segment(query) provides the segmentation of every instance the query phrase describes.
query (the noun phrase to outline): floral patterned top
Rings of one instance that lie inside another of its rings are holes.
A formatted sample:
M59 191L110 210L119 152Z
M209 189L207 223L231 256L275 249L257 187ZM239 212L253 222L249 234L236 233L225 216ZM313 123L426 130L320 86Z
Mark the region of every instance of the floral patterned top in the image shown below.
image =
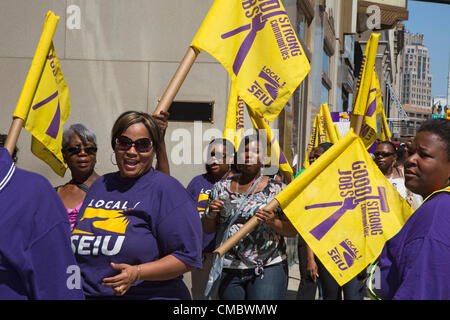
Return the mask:
M273 199L285 186L285 184L269 178L267 185L263 190L248 195L241 193L232 192L230 188L231 186L232 178L228 178L220 181L215 184L210 193L209 202L213 200L222 200L224 204L219 214L219 223L217 233L217 246L219 246L221 241L230 221L236 214L240 215L236 219L231 227L227 238L232 235L253 216L257 210L263 207ZM230 250L224 255L224 268L245 269L254 268L259 264L265 266L280 262L286 258L286 245L283 237L264 224L261 223L243 238ZM279 206L274 213L280 217L283 213Z

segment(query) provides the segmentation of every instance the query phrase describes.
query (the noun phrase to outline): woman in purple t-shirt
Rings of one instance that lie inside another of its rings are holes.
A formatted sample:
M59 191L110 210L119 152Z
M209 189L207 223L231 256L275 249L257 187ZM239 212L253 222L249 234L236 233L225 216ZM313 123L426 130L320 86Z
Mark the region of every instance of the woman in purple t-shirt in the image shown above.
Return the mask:
M450 225L450 120L442 119L432 119L424 122L417 133L405 164L405 186L413 192L422 196L425 200L407 221L401 230L386 243L379 260L381 273L381 290L383 299L446 299L450 299L450 237L449 233Z
M194 177L188 185L186 189L197 204L197 208L200 219L204 215L211 190L216 182L233 175L231 168L233 161L235 151L234 146L229 140L218 138L211 141L208 146L207 153L208 158L205 167L206 173ZM204 293L209 274L214 258L213 250L216 248L215 233L207 233L203 232L203 251L202 255L203 265L203 269L195 270L191 271L192 285L191 292L194 300L204 300Z
M194 268L201 268L201 224L194 203L182 185L175 179L152 168L153 156L160 151L161 134L155 121L146 113L131 111L121 114L113 126L111 143L119 171L99 177L89 190L80 212L76 227L72 235L72 246L83 277L83 289L88 299L110 299L116 296L128 299L190 299L190 294L182 279L182 274Z

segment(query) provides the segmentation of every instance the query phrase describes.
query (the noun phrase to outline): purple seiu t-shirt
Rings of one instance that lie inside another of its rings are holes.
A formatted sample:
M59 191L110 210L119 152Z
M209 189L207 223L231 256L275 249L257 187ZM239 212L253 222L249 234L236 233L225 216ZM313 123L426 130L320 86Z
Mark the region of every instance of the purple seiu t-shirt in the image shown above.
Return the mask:
M442 299L450 299L450 193L440 192L422 204L413 214L398 233L387 242L380 256L381 286L383 299L415 300Z
M80 284L76 279L80 274L70 244L70 226L65 208L60 198L46 178L35 173L26 171L15 167L7 150L0 147L0 201L1 205L0 224L0 300L44 299L49 300L85 299Z
M205 213L205 212L211 190L216 182L222 179L216 179L208 174L202 174L193 178L186 188L188 192L192 197L197 204L197 208L200 219ZM209 233L203 232L203 252L211 253L216 247L216 233Z
M176 179L152 169L137 179L122 179L117 172L102 176L93 183L87 194L72 234L72 246L83 276L83 288L88 299L115 298L113 290L101 284L103 279L119 273L110 267L110 262L136 265L157 260L171 254L187 265L197 268L202 268L201 253L201 223L192 200L181 184ZM165 281L140 281L134 284L122 298L127 299L190 299L189 291L182 280L182 275L177 278Z

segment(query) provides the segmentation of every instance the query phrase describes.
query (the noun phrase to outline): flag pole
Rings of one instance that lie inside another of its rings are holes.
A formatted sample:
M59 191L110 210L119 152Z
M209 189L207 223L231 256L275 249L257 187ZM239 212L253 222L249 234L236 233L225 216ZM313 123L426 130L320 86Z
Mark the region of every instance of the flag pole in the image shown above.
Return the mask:
M168 111L177 93L180 88L197 57L200 51L190 46L176 71L167 88L154 111L153 114L158 114L162 111Z
M363 123L364 115L355 115L355 124L354 133L358 136L359 136L361 131L362 125Z
M17 106L13 116L13 120L4 146L8 151L12 155L22 128L25 122L23 118L26 118L29 108L31 105L36 89L40 77L47 57L48 49L50 48L53 36L55 32L57 24L59 20L59 16L55 16L52 11L47 11L46 18L41 36L29 71L17 105L21 106L25 105L26 113L20 113L22 117L16 116Z
M4 146L8 151L11 157L13 153L19 136L24 123L24 120L20 118L16 117L12 121L9 132L6 139Z
M235 245L245 236L253 230L259 223L259 222L256 216L254 216L249 220L237 231L223 243L219 247L214 250L214 253L218 254L220 258L227 252ZM263 209L270 211L274 210L279 206L279 202L274 198L269 203L265 205Z

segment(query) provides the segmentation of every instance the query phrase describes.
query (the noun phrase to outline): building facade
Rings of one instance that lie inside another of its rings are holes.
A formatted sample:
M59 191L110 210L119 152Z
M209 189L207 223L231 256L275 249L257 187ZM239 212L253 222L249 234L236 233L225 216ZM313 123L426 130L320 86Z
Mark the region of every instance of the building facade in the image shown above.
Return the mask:
M401 128L401 139L411 140L413 139L422 122L426 120L431 118L432 114L432 109L431 107L412 105L407 104L402 106L405 110L409 118L407 122L406 120Z
M430 107L432 103L432 96L431 92L432 88L432 76L430 73L430 57L428 49L424 44L424 36L421 34L414 34L409 32L405 32L405 46L403 52L402 79L402 89L401 98L402 104L406 104L418 106Z

